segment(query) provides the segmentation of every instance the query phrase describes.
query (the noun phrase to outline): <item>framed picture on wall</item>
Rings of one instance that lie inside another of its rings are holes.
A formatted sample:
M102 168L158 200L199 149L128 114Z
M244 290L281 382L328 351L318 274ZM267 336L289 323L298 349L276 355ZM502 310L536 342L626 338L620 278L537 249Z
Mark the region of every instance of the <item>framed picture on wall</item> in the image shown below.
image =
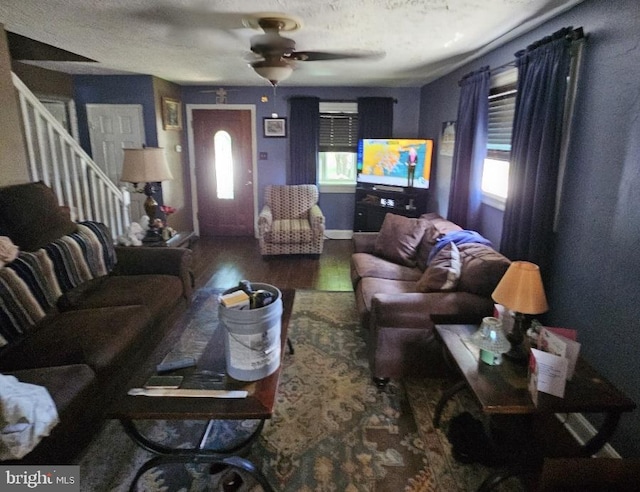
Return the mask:
M455 121L447 121L442 123L442 132L440 140L440 155L444 156L448 156L452 157L454 152L455 142Z
M286 118L280 118L264 117L264 137L286 137Z
M182 119L181 104L178 100L166 97L162 97L161 101L162 107L162 112L163 128L166 130L182 130Z

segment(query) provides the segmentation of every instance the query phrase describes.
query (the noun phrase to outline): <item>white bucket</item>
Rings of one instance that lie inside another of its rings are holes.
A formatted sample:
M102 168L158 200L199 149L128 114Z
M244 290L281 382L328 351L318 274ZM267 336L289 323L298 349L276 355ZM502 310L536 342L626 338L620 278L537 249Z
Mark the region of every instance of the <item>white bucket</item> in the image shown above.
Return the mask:
M276 371L280 365L281 353L281 320L283 309L281 292L276 287L266 284L252 283L252 289L257 290L265 290L274 294L275 300L270 304L264 307L255 309L230 309L219 303L219 319L225 331L225 353L227 373L235 379L242 381L254 381L265 377ZM235 290L230 288L225 294Z

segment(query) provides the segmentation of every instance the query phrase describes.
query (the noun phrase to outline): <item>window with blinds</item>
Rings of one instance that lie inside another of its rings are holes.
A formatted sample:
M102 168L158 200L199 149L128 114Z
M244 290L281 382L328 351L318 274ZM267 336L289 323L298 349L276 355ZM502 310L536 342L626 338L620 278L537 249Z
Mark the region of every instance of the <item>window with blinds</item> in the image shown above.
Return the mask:
M489 96L488 138L487 144L487 148L489 155L497 153L509 153L511 149L511 140L513 125L515 106L516 89L515 84L513 86L498 88L495 92Z
M483 201L492 206L503 209L508 191L508 184L509 164L517 87L517 69L511 69L505 72L492 76L489 103L487 146L487 156L484 162L482 180Z
M356 168L358 120L357 103L331 102L320 102L319 167L318 171L319 183L322 192L337 192L352 191L356 181Z
M320 113L320 137L319 150L322 152L357 152L357 143L358 117L357 113Z

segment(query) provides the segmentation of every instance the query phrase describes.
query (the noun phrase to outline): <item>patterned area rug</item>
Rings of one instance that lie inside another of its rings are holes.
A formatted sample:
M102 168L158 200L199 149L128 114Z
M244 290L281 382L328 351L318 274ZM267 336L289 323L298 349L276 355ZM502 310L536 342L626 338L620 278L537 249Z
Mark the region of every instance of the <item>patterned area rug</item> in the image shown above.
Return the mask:
M371 382L365 350L365 337L359 326L353 293L341 292L297 291L289 329L296 353L285 355L275 414L268 422L247 457L261 470L276 491L474 491L491 470L479 465L462 465L453 460L446 434L448 420L457 413L475 408L472 397L463 390L446 406L440 430L431 424L436 401L451 382L437 379L407 381L402 384L392 382L382 391ZM127 491L136 472L152 455L136 446L124 433L117 421L109 421L81 458L81 491ZM144 474L138 484L138 491L262 490L260 486L242 472L220 469L201 464L183 465L161 465ZM200 289L187 316L188 324L175 351L180 353L207 342L217 324L216 292ZM202 429L202 423L189 421L179 424L160 421L146 423L146 433L155 439L183 446L193 445ZM219 422L210 440L209 446L228 445L237 432L250 432L256 425L255 421Z

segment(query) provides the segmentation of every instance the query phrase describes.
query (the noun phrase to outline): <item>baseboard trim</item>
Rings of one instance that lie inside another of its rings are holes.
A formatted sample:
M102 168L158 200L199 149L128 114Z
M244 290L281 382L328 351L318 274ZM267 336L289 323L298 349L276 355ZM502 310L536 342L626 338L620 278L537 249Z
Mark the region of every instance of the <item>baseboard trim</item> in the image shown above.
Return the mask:
M581 414L571 413L573 414L556 414L556 416L562 423L563 421L565 427L576 440L579 444L583 445L596 435L597 431L589 421ZM622 458L608 442L599 452L594 455L597 457Z
M325 230L325 237L329 239L352 239L353 233L353 231L349 230Z

